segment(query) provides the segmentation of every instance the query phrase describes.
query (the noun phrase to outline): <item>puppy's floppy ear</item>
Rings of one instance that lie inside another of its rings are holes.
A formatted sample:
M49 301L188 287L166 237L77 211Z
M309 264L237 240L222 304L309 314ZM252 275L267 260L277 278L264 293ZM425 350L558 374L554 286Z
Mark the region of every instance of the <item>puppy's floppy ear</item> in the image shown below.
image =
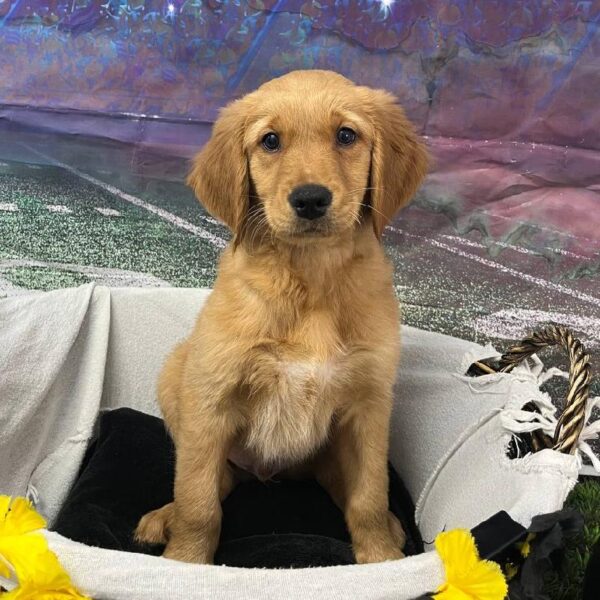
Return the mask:
M238 100L224 108L213 127L211 138L194 160L192 168L187 178L187 184L193 188L197 197L211 215L223 222L231 229L234 234L238 233L248 209L249 199L249 178L247 160L243 145L245 123L247 112L244 103Z
M385 91L368 89L370 109L374 127L374 137L371 162L370 187L373 225L376 236L380 239L384 229L394 216L411 198L426 175L428 164L428 156L425 147L393 95Z

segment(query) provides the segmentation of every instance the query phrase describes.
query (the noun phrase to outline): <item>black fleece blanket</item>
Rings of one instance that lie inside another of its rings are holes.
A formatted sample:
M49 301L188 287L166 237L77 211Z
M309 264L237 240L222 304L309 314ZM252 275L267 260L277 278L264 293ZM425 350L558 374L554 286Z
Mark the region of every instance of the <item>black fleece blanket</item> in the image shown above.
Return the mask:
M133 532L139 520L146 512L160 507L172 500L175 461L173 445L161 419L127 408L123 408L101 414L97 435L88 449L76 480L52 528L65 537L90 545L111 549L160 555L164 549L160 546L140 546L133 538ZM239 484L223 503L223 518L220 542L214 563L240 567L282 568L354 564L349 535L342 514L316 481L272 481L265 483L254 480ZM409 555L423 552L423 543L414 521L414 505L403 484L390 466L390 509L400 519L407 535L405 553Z

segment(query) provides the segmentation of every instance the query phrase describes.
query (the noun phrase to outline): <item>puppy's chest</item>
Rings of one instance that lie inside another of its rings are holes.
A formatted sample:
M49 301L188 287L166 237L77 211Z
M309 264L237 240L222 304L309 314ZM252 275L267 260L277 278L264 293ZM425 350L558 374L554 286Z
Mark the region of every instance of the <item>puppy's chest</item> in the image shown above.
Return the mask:
M344 362L342 357L335 356L325 360L314 359L300 360L282 358L272 364L272 372L269 383L254 391L242 443L251 462L283 468L301 461L310 455L323 444L328 434L339 397L338 391L343 381Z

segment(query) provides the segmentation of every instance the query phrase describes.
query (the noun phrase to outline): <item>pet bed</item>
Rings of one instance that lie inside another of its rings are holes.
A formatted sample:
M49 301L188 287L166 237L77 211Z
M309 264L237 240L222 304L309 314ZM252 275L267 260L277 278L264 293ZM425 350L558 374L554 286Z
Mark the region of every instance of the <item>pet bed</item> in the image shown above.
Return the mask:
M97 434L86 452L78 477L62 507L52 529L67 538L93 546L160 555L165 546L140 544L135 540L134 529L144 514L173 500L175 455L173 445L161 419L127 408L121 408L101 414ZM265 482L252 479L240 482L223 503L223 518L220 541L214 564L245 567L291 568L353 564L354 560L342 512L335 505L326 492L313 480L276 480ZM401 521L407 536L405 554L411 555L422 552L422 540L414 522L414 505L394 470L390 466L390 509Z
M49 544L80 591L98 599L127 600L210 598L329 599L347 598L411 600L438 588L446 579L444 565L431 543L441 531L457 528L472 529L502 511L527 528L538 515L558 511L577 480L586 397L584 356L573 340L566 339L574 366L569 403L575 410L559 422L559 446L547 448L551 428L556 426L550 399L538 389L546 377L540 360L508 368L506 361L496 368L488 358L497 354L492 348L403 326L403 357L399 368L391 430L390 461L416 503L415 519L428 551L399 561L368 565L347 565L306 569L257 569L183 564L144 554L88 546L49 530L45 534ZM0 397L3 401L0 410L0 493L31 498L52 529L76 480L101 411L126 407L159 417L154 384L166 353L189 332L198 312L210 291L177 289L111 289L90 285L74 289L22 295L0 301ZM471 364L486 373L476 378L464 375ZM538 451L522 453L525 443L538 444ZM527 433L529 437L515 443L515 433ZM530 354L535 345L524 347L521 354ZM538 339L539 346L553 341Z

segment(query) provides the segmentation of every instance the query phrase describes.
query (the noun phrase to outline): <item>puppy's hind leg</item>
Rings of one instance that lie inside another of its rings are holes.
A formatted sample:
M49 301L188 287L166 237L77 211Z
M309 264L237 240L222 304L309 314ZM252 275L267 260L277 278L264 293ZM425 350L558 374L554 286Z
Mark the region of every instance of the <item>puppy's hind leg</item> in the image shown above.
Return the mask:
M136 542L144 544L165 544L168 542L170 525L172 521L174 512L174 503L170 502L161 508L149 512L140 519L134 534L134 538Z
M161 371L158 382L157 390L158 402L167 428L174 441L177 442L178 421L178 417L180 410L180 388L188 353L188 342L183 342L176 347L168 357Z

